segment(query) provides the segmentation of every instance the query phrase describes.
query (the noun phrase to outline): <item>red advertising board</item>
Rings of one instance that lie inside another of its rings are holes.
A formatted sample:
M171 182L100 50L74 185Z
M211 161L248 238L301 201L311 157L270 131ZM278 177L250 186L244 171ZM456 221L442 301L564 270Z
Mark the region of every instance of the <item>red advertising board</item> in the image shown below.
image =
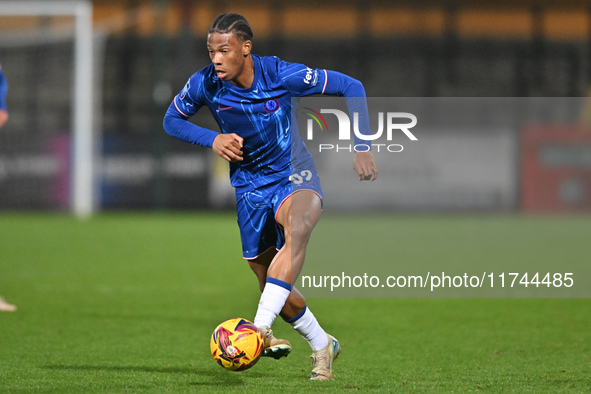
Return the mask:
M521 141L521 209L527 212L570 212L591 211L591 128L580 126L540 126L530 125L522 130Z

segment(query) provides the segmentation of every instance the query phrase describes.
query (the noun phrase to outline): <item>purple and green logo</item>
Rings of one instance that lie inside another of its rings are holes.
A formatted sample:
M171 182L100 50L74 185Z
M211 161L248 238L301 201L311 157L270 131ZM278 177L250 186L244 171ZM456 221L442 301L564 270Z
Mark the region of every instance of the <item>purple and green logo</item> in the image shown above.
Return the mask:
M313 118L308 120L308 139L310 140L312 139L312 119L319 125L319 126L322 132L325 128L327 132L328 131L328 127L326 121L322 115L320 113L313 109L308 107L304 107L304 109L309 111L311 112L303 112L307 115Z

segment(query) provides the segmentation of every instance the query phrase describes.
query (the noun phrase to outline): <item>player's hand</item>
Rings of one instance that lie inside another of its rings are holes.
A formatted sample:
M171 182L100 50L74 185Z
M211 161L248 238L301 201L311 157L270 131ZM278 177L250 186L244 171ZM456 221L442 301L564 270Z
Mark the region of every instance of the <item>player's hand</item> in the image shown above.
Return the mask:
M213 151L221 157L226 160L230 162L237 162L243 160L243 154L242 150L243 144L243 138L234 133L228 134L219 134L214 140L212 147Z
M377 179L378 173L374 158L371 152L367 151L362 152L356 152L354 157L353 168L358 175L360 181L367 180L373 181Z

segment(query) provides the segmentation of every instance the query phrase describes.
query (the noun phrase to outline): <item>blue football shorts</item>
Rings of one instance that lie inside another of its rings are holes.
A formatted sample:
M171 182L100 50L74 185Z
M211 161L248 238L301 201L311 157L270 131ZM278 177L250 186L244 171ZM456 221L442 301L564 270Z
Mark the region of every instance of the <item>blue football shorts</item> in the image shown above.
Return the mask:
M298 191L309 190L315 193L323 200L323 194L318 175L313 170L304 170L295 173L289 178L253 189L242 191L236 190L237 210L237 219L240 231L244 259L249 260L254 259L269 249L275 247L278 251L285 242L284 234L281 227L276 221L277 212L287 198Z

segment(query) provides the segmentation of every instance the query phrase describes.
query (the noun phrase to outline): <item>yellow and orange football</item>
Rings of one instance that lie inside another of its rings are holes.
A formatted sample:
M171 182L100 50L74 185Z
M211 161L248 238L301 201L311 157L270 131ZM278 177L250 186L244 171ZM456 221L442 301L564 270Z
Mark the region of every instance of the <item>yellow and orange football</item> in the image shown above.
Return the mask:
M210 343L210 347L214 360L220 365L226 369L233 371L242 371L250 368L257 363L262 353L264 341L260 332L252 322L242 318L232 318L221 323L213 332Z

